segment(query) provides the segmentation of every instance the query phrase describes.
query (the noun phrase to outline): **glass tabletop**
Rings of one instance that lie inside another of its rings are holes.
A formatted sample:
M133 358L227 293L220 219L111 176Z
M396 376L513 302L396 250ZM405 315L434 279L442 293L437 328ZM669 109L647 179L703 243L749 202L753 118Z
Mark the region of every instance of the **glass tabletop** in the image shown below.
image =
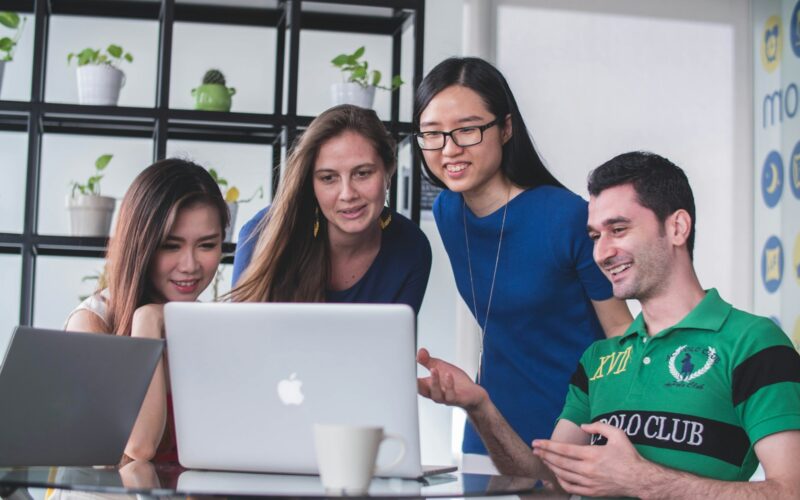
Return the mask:
M0 496L8 496L19 488L50 488L86 492L159 496L186 495L221 495L283 497L314 497L337 496L326 493L318 476L310 476L188 470L173 464L153 464L149 462L132 462L122 467L34 467L0 468ZM537 479L457 473L447 473L425 478L421 481L393 478L374 478L370 486L367 496L391 498L430 497L456 497L531 494L541 490L541 484Z

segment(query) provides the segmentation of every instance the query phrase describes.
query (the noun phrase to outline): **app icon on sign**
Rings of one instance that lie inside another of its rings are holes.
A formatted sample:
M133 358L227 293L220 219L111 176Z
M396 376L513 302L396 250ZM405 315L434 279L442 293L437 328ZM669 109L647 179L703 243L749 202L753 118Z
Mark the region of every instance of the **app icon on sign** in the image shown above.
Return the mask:
M796 198L800 199L800 142L798 142L793 153L792 161L790 169L790 183L791 189L795 197Z
M766 205L771 208L776 206L780 200L783 189L784 178L783 169L783 162L780 153L773 150L767 156L762 168L761 180L762 196ZM800 149L798 149L800 142L793 152L792 163L796 161L800 162Z
M798 57L800 57L800 1L798 1L793 9L792 16L789 21L788 24L790 32L790 40L793 52Z
M762 281L766 289L770 293L774 293L779 287L782 281L783 267L783 251L781 242L777 236L771 236L767 241L762 251L761 266Z
M779 64L782 51L782 35L781 20L779 16L771 16L765 23L761 43L761 59L762 65L767 72L771 73L775 71Z

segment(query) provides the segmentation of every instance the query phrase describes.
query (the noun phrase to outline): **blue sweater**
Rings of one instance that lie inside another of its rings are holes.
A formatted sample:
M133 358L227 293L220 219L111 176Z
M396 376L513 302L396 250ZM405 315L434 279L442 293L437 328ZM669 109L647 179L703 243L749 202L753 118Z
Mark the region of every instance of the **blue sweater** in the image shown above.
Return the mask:
M525 443L529 443L535 438L549 438L564 404L569 380L582 353L593 341L605 337L590 300L605 300L612 296L611 285L592 260L593 245L586 232L588 205L583 199L565 189L547 186L526 190L509 202L491 307L484 339L481 382L501 412ZM486 217L478 218L464 205L460 194L444 190L434 202L433 213L452 266L458 291L481 326L485 325L488 300L503 215L503 207ZM473 427L468 421L463 443L463 452L486 454L485 448ZM464 228L464 209L466 214L477 311L474 306L467 261Z
M432 257L430 244L421 229L405 217L393 211L391 222L382 233L380 250L366 273L358 282L348 289L339 291L327 290L326 297L327 302L350 303L395 303L408 304L418 313L424 296L431 268ZM240 232L234 260L232 283L235 284L250 261L257 241L257 235L250 236L258 224L268 211L269 206L259 212L243 226Z

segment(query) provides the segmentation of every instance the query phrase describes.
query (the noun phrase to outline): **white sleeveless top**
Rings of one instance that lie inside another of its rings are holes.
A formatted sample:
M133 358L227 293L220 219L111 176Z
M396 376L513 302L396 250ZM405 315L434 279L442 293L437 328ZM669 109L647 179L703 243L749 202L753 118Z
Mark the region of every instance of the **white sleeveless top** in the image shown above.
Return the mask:
M64 329L73 315L79 311L84 310L90 311L98 317L108 327L107 312L107 302L110 298L108 289L107 288L90 296L86 299L72 311L69 314L64 324Z

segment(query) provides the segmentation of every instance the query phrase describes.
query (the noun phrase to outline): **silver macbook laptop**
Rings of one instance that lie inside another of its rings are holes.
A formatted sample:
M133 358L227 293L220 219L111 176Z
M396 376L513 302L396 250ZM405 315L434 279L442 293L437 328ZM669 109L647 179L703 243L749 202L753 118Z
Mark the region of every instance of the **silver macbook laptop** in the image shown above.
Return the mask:
M120 460L164 345L162 340L144 339L106 335L46 330L20 326L15 329L0 370L0 466L113 465Z
M407 448L403 461L389 472L396 477L417 478L430 473L452 471L454 467L423 470L420 459L415 352L415 318L412 309L404 305L168 303L164 310L179 461L186 468L305 474L318 473L312 433L314 423L335 423L382 426L386 432L403 436ZM386 463L399 454L399 445L389 441L382 445L377 464Z

